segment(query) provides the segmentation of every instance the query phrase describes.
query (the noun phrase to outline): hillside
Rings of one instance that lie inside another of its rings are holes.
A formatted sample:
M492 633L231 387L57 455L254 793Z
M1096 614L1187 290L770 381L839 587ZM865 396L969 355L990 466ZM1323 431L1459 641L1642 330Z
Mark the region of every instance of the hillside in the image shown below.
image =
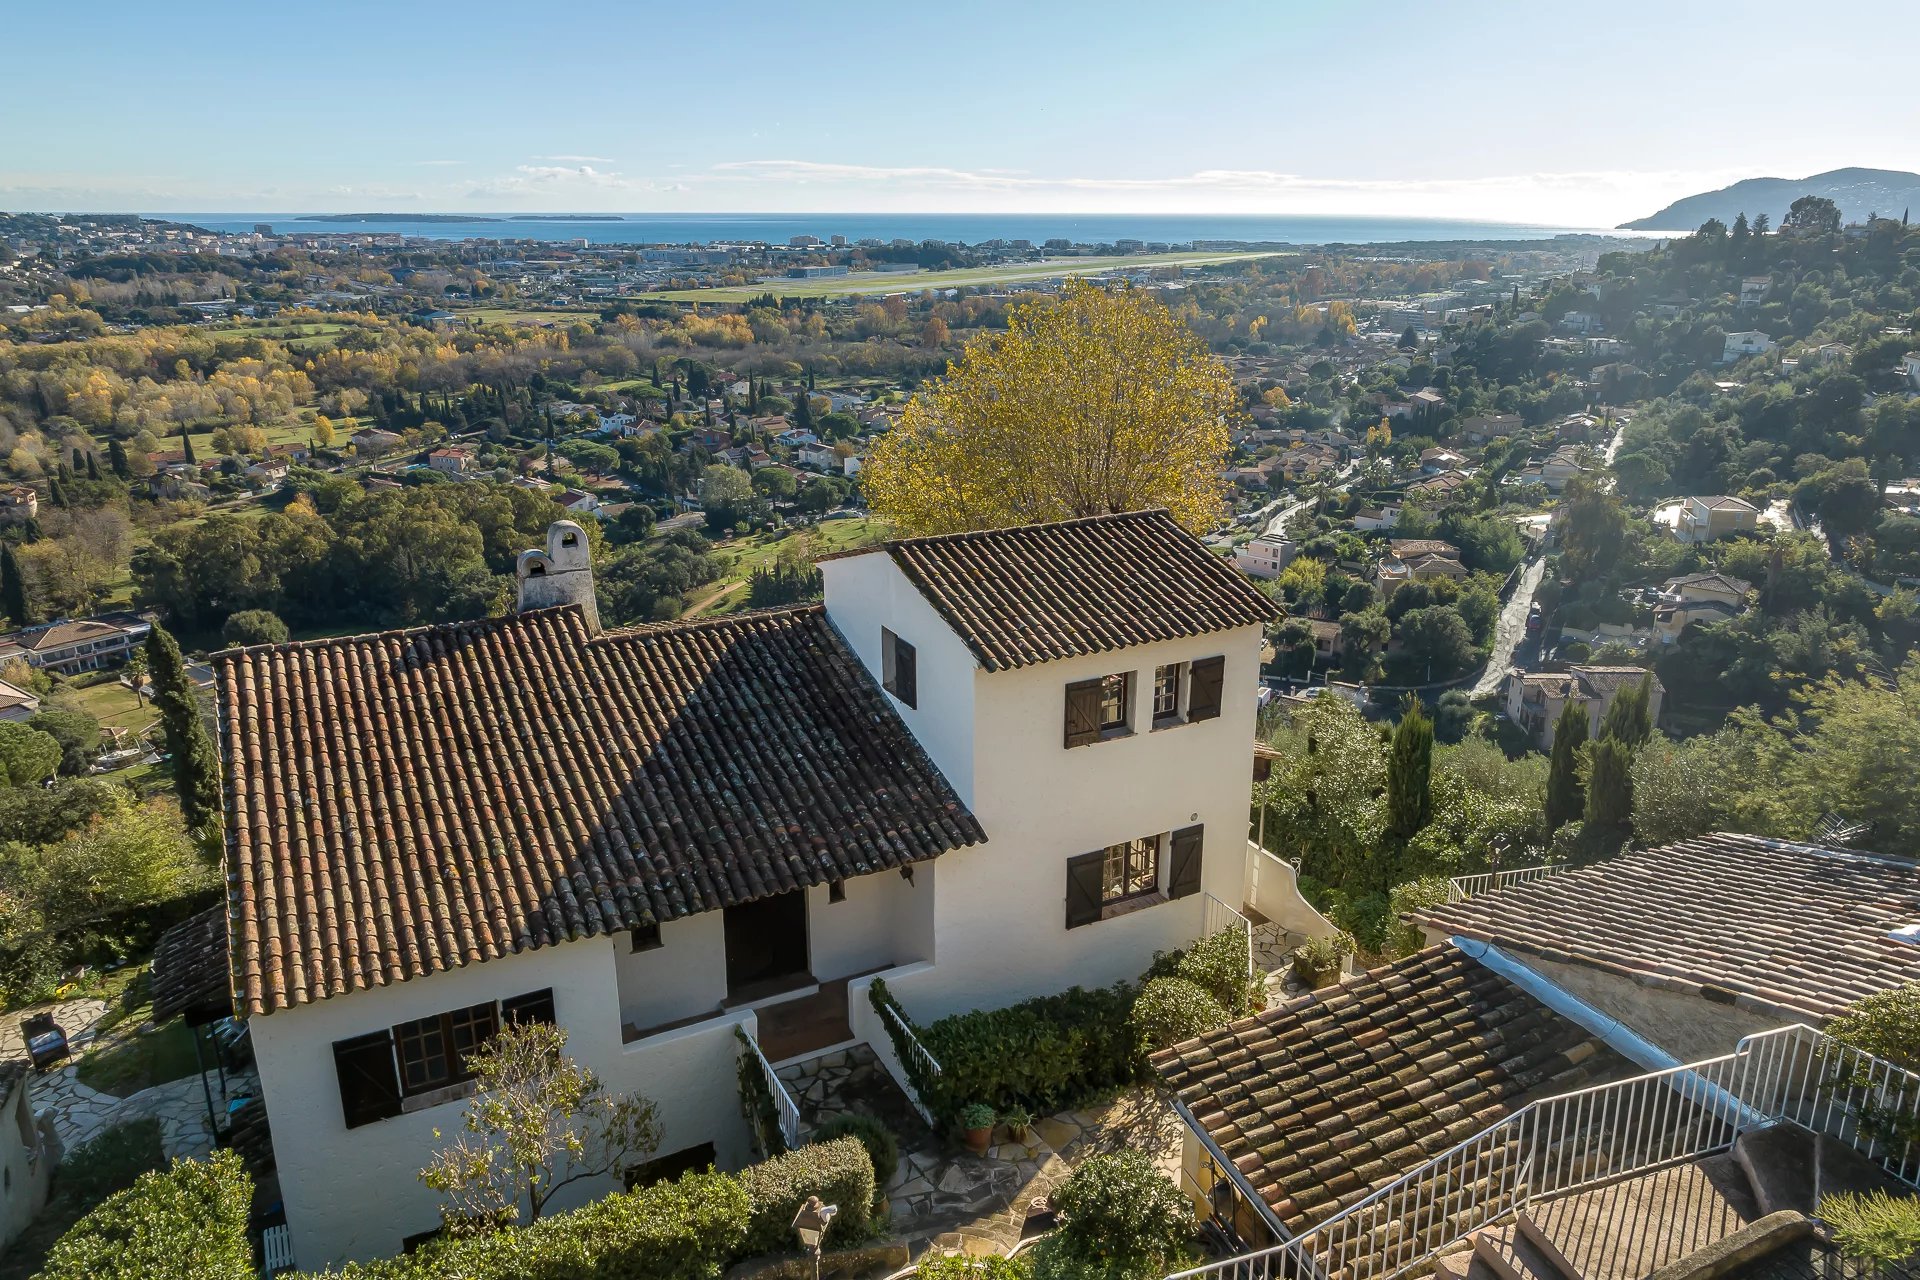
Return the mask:
M1764 212L1777 227L1794 200L1803 195L1820 195L1836 202L1846 222L1862 221L1871 213L1898 218L1910 207L1920 206L1920 173L1861 168L1844 168L1799 179L1759 178L1744 180L1722 189L1686 197L1647 217L1620 224L1620 229L1692 232L1710 217L1730 224L1742 211L1751 219Z

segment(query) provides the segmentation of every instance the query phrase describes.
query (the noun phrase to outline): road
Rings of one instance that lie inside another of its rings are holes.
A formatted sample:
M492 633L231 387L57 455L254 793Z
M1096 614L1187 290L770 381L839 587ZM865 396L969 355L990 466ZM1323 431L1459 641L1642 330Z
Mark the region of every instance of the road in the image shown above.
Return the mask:
M1498 690L1517 648L1527 639L1525 626L1533 596L1543 577L1546 560L1542 555L1526 565L1512 595L1505 604L1496 622L1492 651L1481 677L1469 694L1475 698Z

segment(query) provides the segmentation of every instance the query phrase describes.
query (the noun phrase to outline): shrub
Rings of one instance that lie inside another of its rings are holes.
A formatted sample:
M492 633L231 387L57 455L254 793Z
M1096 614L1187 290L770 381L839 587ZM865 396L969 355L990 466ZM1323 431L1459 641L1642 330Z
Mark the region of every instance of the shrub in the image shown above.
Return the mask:
M997 1255L976 1256L958 1255L935 1255L930 1253L921 1259L913 1274L914 1280L1029 1280L1030 1268L1024 1257L1011 1258Z
M1142 988L1134 1003L1130 1016L1143 1053L1153 1053L1192 1038L1230 1020L1227 1011L1205 990L1187 979L1169 976L1151 979Z
M1894 1198L1881 1191L1867 1194L1849 1192L1822 1196L1819 1205L1819 1216L1831 1225L1843 1255L1850 1260L1891 1268L1920 1254L1920 1201L1910 1197Z
M809 1195L839 1206L826 1238L829 1246L843 1247L864 1241L871 1233L875 1185L873 1165L861 1141L850 1137L806 1146L747 1168L738 1176L750 1202L744 1256L780 1251L793 1246L792 1220Z
M1439 906L1447 902L1452 885L1447 877L1433 876L1405 883L1396 887L1391 893L1387 931L1388 950L1394 955L1403 956L1420 950L1424 941L1423 931L1418 927L1404 922L1402 918L1407 913Z
M1175 957L1170 974L1202 988L1232 1018L1242 1017L1264 1008L1264 983L1249 974L1247 934L1242 930L1229 928L1202 939ZM1161 958L1157 956L1155 967L1149 969L1149 977L1155 976Z
M898 1142L895 1136L879 1119L851 1112L831 1120L816 1131L814 1142L822 1143L845 1137L857 1138L865 1148L872 1165L876 1188L885 1188L897 1171L899 1158Z
M290 636L287 624L270 609L241 610L228 616L222 628L222 639L229 646L237 647L264 644L286 643Z
M161 1123L156 1118L144 1117L109 1128L66 1156L58 1167L60 1193L84 1204L93 1204L134 1184L142 1174L163 1171L167 1166L163 1155Z
M1893 990L1875 993L1850 1004L1826 1026L1826 1033L1836 1041L1910 1071L1920 1071L1920 982L1912 982ZM1824 1091L1849 1096L1848 1108L1866 1130L1890 1144L1920 1143L1920 1124L1901 1105L1885 1106L1873 1099L1884 1095L1875 1076L1880 1073L1864 1064L1852 1067L1839 1055L1833 1055L1831 1073L1821 1084Z
M206 1161L179 1160L167 1171L142 1174L132 1187L114 1194L88 1213L54 1245L39 1278L47 1280L254 1280L255 1266L248 1230L252 1184L237 1153L222 1150Z
M1129 1018L1134 992L1130 983L1094 990L1077 988L997 1010L968 1012L943 1018L919 1032L919 1039L942 1067L942 1075L928 1082L922 1097L940 1118L951 1121L961 1106L979 1101L999 1112L1021 1105L1041 1115L1070 1107L1137 1079L1142 1068Z
M1033 1280L1152 1280L1181 1269L1194 1252L1195 1221L1190 1201L1141 1151L1132 1150L1092 1156L1070 1175L1052 1196L1063 1225L1035 1248L1033 1260Z
M545 1280L714 1280L743 1251L751 1203L740 1179L718 1173L690 1173L675 1182L658 1183L541 1220L528 1227L439 1240L410 1255L345 1266L337 1275L355 1280Z

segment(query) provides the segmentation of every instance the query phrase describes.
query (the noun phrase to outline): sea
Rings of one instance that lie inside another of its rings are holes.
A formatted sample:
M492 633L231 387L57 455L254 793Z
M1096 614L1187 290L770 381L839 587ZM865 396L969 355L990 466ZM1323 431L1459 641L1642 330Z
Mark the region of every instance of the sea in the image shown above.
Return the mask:
M305 220L298 213L147 213L221 232L251 233L256 224L269 224L278 232L370 232L449 240L476 239L586 240L595 244L683 245L746 240L784 243L801 234L820 238L933 240L971 244L997 239L1026 239L1038 244L1057 237L1084 244L1112 243L1124 239L1175 244L1210 241L1303 245L1460 241L1539 241L1565 235L1631 235L1598 228L1404 217L1248 215L838 213L828 214L723 213L598 215L594 217L479 215L455 221L422 221L400 216L360 222Z

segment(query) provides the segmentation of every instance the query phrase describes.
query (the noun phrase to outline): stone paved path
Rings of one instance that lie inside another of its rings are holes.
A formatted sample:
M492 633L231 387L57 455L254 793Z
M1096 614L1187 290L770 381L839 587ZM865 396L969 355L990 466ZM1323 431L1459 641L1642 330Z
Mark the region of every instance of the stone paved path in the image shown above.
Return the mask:
M1029 1218L1078 1161L1095 1152L1131 1148L1149 1150L1169 1173L1178 1169L1179 1125L1169 1109L1142 1089L1106 1105L1040 1118L1020 1142L998 1126L986 1155L977 1156L934 1135L865 1044L778 1069L778 1073L801 1110L803 1138L836 1115L857 1111L884 1120L901 1142L900 1166L886 1188L892 1234L907 1243L914 1257L930 1250L973 1254L1006 1253L1030 1230Z

